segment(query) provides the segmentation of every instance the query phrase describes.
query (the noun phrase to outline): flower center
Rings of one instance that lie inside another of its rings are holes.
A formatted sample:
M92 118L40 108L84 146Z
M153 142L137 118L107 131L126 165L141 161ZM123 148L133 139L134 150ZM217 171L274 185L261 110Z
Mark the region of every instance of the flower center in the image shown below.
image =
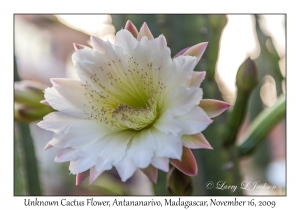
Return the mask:
M152 124L157 117L162 101L162 97L165 87L159 75L160 68L156 69L152 69L152 63L147 64L145 68L141 68L139 64L134 57L127 58L126 69L120 59L117 63L113 60L108 61L102 66L100 66L99 74L94 73L90 77L93 83L92 85L87 81L84 85L86 92L86 98L91 109L85 109L85 113L90 120L94 120L99 123L104 124L114 131L119 131L129 129L140 130ZM103 78L102 83L102 85L99 78ZM91 88L96 86L98 88Z

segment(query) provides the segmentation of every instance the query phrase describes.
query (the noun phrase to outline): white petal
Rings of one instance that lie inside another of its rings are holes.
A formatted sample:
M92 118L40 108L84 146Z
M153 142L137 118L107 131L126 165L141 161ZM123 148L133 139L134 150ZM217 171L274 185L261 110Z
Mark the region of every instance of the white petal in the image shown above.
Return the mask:
M200 87L201 84L205 77L206 73L207 72L203 71L201 72L193 72L190 85L192 87Z
M101 39L97 37L91 36L91 38L90 38L92 42L93 48L94 49L100 53L105 53L106 43L106 42Z
M52 131L56 133L60 133L60 131L67 130L68 126L78 121L84 121L82 122L90 121L80 118L76 117L66 114L59 112L52 112L45 116L42 121L37 124L38 126L44 129Z
M182 142L180 136L176 136L170 135L165 134L154 128L151 129L151 134L152 134L156 142L157 148L155 151L156 156L161 157L171 158L176 159L181 159L182 151Z
M193 107L197 106L202 98L203 93L202 89L193 87L189 88L179 87L170 91L167 95L164 100L161 108L161 112L163 113L169 109L175 116L182 115L186 113L192 109Z
M94 166L90 168L90 175L89 184L93 183L98 177L98 176L102 174L103 171L99 171L94 167L96 166Z
M155 40L149 41L145 36L134 50L133 53L133 57L135 57L137 62L140 69L143 69L143 71L148 72L153 74L153 84L157 84L159 78L161 78L165 86L169 81L170 77L172 73L173 64L170 55L170 49L166 47L160 46L159 41L160 40Z
M154 39L153 42L156 47L158 50L166 49L170 50L169 49L167 46L166 38L162 35L160 35L160 36Z
M109 159L98 157L95 165L97 171L101 171L110 170L112 168L112 164L111 161L107 160Z
M79 151L71 148L65 148L64 150L63 148L55 158L55 162L65 162L73 160L77 157L76 156L77 152Z
M83 83L89 91L87 97L93 97L92 101L94 99L99 98L99 95L106 96L108 95L117 98L121 103L128 94L122 83L135 84L136 82L135 77L127 77L126 74L128 73L129 63L128 64L129 57L128 55L124 55L121 48L117 46L109 45L105 48L106 52L104 55L99 53L95 51L90 51L84 50L76 51L73 55L73 60L75 68L80 78Z
M195 134L201 132L207 128L207 126L213 122L201 108L197 106L195 106L192 110L185 114L181 116L176 117L174 118L180 122L183 129L182 133L185 134Z
M55 109L61 112L74 116L83 117L81 118L86 118L86 116L83 111L82 107L83 107L85 102L84 89L81 85L81 82L77 80L69 79L52 79L57 86L51 87L53 88L47 88L45 91L45 98L48 103Z
M138 34L137 39L137 40L141 40L143 37L147 37L149 41L150 40L153 40L154 38L149 28L145 22L144 22Z
M87 155L94 155L101 158L109 160L112 164L116 164L118 162L122 160L122 159L125 155L127 147L128 142L130 141L135 132L130 130L125 130L119 132L108 135L89 145L82 149L82 151L86 152Z
M155 167L165 172L168 172L169 170L169 159L164 157L157 157L155 154L152 158L151 164Z
M93 121L77 118L63 114L63 113L54 112L47 115L38 125L42 128L56 132L55 136L48 143L56 147L61 148L71 147L77 149L96 141L100 139L111 132L111 131Z
M160 116L155 122L153 125L156 128L160 131L166 134L172 133L170 134L175 135L182 131L182 127L181 123L176 120L174 116L171 112L172 111L168 110Z
M73 175L74 174L75 174L83 172L89 169L94 165L95 165L96 159L95 157L91 157L93 158L89 158L79 159L74 161L70 161L69 169Z
M167 89L168 91L168 88L173 88L177 86L191 87L190 86L190 84L192 76L193 70L195 67L197 63L197 61L196 57L186 56L180 56L173 59L174 69L173 67L172 77L170 78L171 82Z
M156 148L156 144L154 139L149 129L145 129L135 134L135 135L132 140L131 144L127 152L128 156L134 163L137 167L142 168L146 168L151 163L152 155L153 157L153 152Z
M125 30L121 30L117 32L115 41L115 45L118 46L122 47L124 53L128 54L132 54L132 50L138 45L138 42L129 31Z
M104 146L100 155L110 160L114 163L118 162L124 157L128 142L130 141L135 132L128 130L124 130L126 131L122 131L115 134L114 135L113 139L110 139Z
M123 160L116 164L115 163L115 167L118 172L120 176L122 181L124 182L133 175L137 168L131 159L126 155L123 159Z

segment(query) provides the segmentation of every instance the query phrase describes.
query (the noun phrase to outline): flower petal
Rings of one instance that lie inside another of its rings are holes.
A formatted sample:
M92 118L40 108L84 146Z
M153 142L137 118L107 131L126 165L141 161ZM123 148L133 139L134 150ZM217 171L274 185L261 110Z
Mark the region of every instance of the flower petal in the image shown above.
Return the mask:
M169 170L169 159L164 157L157 157L155 154L152 158L151 164L155 167L163 171L168 172Z
M130 141L135 132L130 130L125 130L118 132L112 133L101 138L81 148L82 156L87 157L93 158L95 157L97 159L96 168L98 171L102 170L106 170L111 167L111 164L115 164L121 161L124 157L125 156L128 142ZM98 161L102 161L99 164Z
M153 42L156 47L158 50L167 49L169 50L169 55L170 53L170 51L168 47L167 46L166 38L162 35L160 35L160 36L154 39Z
M150 164L147 168L143 169L140 170L152 181L152 182L156 184L157 183L158 171L158 170L151 165Z
M133 36L133 37L137 38L138 34L138 31L134 24L129 20L126 22L125 29L128 30Z
M207 72L203 71L201 72L194 72L193 71L191 80L190 85L192 87L200 87L201 84L205 77L206 73Z
M153 40L154 38L147 24L144 22L141 28L137 37L138 42L139 41L143 38L142 37L146 36L148 39L149 40Z
M75 43L73 43L74 48L76 51L84 48L85 46Z
M41 102L40 100L40 103L46 105L50 106L50 105L46 100L42 100Z
M51 107L59 111L70 115L79 117L83 118L87 118L83 111L82 107L84 106L85 102L86 101L81 99L85 98L84 96L85 92L83 86L82 88L81 83L79 80L69 79L51 79L51 81L54 86L55 87L45 89L45 98L47 102L51 105Z
M208 149L213 149L202 133L196 133L198 134L190 135L184 135L182 136L183 146L188 147L186 148L197 149L203 148Z
M200 102L199 106L205 111L207 115L211 118L215 117L219 115L228 109L231 106L227 103L222 101L210 99L202 99Z
M90 174L90 170L88 170L81 173L78 173L76 176L76 186L80 185L89 175Z
M131 144L127 152L128 157L132 160L135 165L140 168L144 168L148 167L151 162L152 156L153 156L153 152L156 148L156 142L155 142L151 133L148 129L144 129L135 134L131 142Z
M125 155L128 142L129 142L135 133L134 131L129 130L126 130L115 133L111 134L111 135L99 140L94 146L98 146L102 149L98 151L99 156L100 156L109 160L114 164L122 160L122 159Z
M136 46L140 43L137 40L129 31L125 30L119 30L121 31L117 32L115 42L114 44L122 48L124 53L127 54L132 54L132 50L136 48Z
M95 157L87 157L89 158L84 158L72 161L70 161L69 170L70 170L72 174L77 174L85 171L89 169L94 165L95 165L96 159Z
M208 44L208 42L204 42L193 46L186 51L182 54L183 56L186 55L193 56L197 57L197 61L199 61L201 58Z
M178 87L169 92L166 96L164 100L160 111L163 113L167 110L169 109L176 116L182 115L190 111L193 107L197 106L202 98L203 93L201 88L191 87L192 88Z
M47 150L53 147L54 146L48 143L45 147L44 150Z
M97 171L95 166L94 166L90 168L90 175L89 184L91 184L97 179L99 175L101 175L103 171Z
M65 162L73 160L76 155L76 153L79 151L74 149L67 147L69 148L62 149L59 153L55 158L55 162Z
M174 68L172 69L172 73L171 78L168 79L172 82L170 82L169 86L167 86L167 91L171 88L178 86L190 87L191 80L193 72L194 69L197 63L197 59L195 57L187 56L180 56L178 57L173 59Z
M120 162L115 165L115 167L118 172L120 176L122 181L124 182L133 175L137 168L136 166L128 156L126 155Z
M183 152L182 156L181 161L173 159L170 159L170 163L185 174L189 176L196 176L198 171L197 166L197 164L193 154L191 150L185 147L183 147Z
M190 48L192 47L187 47L183 49L176 54L173 58L174 58L178 57L184 53Z
M168 134L176 135L180 132L182 131L182 124L175 119L175 117L170 110L168 110L160 116L155 122L153 126L163 133Z
M107 43L101 39L97 37L93 36L90 37L92 43L93 49L94 49L100 53L105 53L106 45Z
M99 126L96 122L89 120L82 119L75 117L70 116L59 112L53 112L44 117L44 120L38 123L38 126L44 129L52 131L56 133L52 139L48 143L55 147L62 148L73 147L71 148L77 149L81 148L86 145L96 141L100 139L111 132L110 130L103 126Z
M155 151L156 156L161 157L177 159L180 159L182 154L182 142L180 136L178 136L168 135L161 132L155 128L151 128L151 134L153 135L154 139L156 142L157 148Z
M98 171L102 171L109 170L112 168L112 164L111 161L105 158L98 157L95 165L95 169Z
M87 121L87 120L59 112L54 112L50 113L43 118L43 120L36 124L43 129L52 131L56 133L58 133L62 131L67 129L68 126L73 123L79 121Z
M195 106L192 110L185 114L181 116L175 117L176 120L181 123L182 131L183 134L195 134L201 132L207 128L207 126L213 122L201 108L197 106Z

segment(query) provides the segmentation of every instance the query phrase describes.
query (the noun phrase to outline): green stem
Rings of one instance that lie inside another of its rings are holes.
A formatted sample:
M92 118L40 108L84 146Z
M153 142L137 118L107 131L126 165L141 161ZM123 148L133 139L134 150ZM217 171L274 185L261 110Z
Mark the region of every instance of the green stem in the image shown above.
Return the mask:
M236 140L236 136L240 127L242 124L244 120L245 116L247 112L247 106L250 96L250 92L246 92L243 90L238 89L237 97L232 113L230 114L227 126L227 130L225 134L224 142L224 146L230 146L234 144Z
M243 135L242 140L243 143L238 147L239 153L240 156L244 156L249 155L254 152L256 148L260 145L271 130L277 123L285 117L286 109L286 101L285 96L283 93L278 99L274 106L271 107L261 112L254 120L251 124L248 130L248 132Z
M242 178L240 174L239 160L237 147L236 146L232 146L229 150L230 156L230 158L232 162L233 166L232 171L232 177L234 181L233 182L236 187L237 185L237 187L234 193L236 195L243 195L243 192L241 188L240 187L242 182Z
M41 191L38 173L37 161L35 155L35 151L33 141L30 135L30 132L28 124L20 123L16 124L19 125L20 129L20 141L22 148L23 152L25 169L26 173L26 179L28 191L29 195L33 195L36 196L41 195Z

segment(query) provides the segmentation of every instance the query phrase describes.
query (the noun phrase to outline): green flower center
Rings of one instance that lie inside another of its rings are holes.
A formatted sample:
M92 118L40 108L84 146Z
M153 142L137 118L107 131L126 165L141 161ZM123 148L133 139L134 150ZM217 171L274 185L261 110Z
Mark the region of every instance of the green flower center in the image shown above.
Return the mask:
M90 77L95 84L99 87L99 91L95 90L88 82L84 85L88 102L92 109L92 112L87 110L86 114L90 120L94 120L99 123L104 124L114 131L119 131L127 129L140 130L152 124L157 117L162 101L162 97L165 87L159 77L160 68L152 70L152 63L147 64L147 69L142 69L132 56L128 61L128 69L124 70L120 65L121 61L119 59L119 63L112 60L104 64L107 71L103 71L103 67L99 67L102 72L107 72L106 75L107 80L106 84L100 84L99 75L94 74Z

